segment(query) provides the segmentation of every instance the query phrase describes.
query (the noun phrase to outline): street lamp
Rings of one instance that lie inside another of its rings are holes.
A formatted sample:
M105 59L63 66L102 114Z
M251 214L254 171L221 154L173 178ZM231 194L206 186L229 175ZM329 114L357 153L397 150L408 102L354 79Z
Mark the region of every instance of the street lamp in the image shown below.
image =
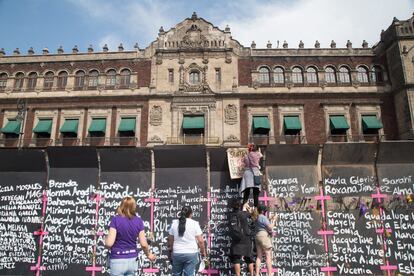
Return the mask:
M22 146L22 141L24 133L26 119L27 111L27 99L18 99L17 102L17 112L18 112L15 118L15 120L21 122L21 124L18 143L18 148L20 149L23 145Z

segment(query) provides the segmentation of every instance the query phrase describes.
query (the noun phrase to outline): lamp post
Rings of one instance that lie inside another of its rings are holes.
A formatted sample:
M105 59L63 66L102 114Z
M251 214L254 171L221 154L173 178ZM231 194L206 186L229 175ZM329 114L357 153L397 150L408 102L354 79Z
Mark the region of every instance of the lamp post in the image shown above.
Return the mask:
M22 141L24 133L26 119L27 113L27 100L25 99L18 99L17 102L17 113L15 120L21 122L20 130L19 135L18 146L19 150L23 145L22 146Z

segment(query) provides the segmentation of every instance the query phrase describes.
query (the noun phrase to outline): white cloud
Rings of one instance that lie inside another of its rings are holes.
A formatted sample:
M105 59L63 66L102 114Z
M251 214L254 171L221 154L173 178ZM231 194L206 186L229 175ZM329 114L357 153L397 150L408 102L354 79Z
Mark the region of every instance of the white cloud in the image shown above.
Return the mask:
M173 25L173 19L167 15L170 11L162 1L153 1L149 0L137 1L113 1L87 0L67 0L71 3L75 5L83 11L90 19L101 21L103 28L107 28L109 32L104 35L100 40L100 44L106 43L112 47L114 43L117 43L116 48L120 42L137 41L148 44L156 38L160 26L168 26ZM127 45L130 49L133 45ZM143 47L148 45L139 45Z
M207 20L224 29L227 24L231 27L233 37L248 47L253 39L260 48L264 48L269 39L275 48L279 39L281 48L284 40L289 43L289 47L297 48L300 40L304 41L306 47L313 47L316 39L320 42L322 47L329 47L331 40L335 40L338 47L344 47L349 38L355 47L360 47L364 39L372 45L379 41L381 29L386 29L391 23L394 16L403 19L409 18L414 7L414 1L410 0L267 0L251 0L198 2L182 0L178 2L158 0L142 0L138 1L130 0L116 1L94 0L67 0L85 12L91 20L100 21L103 27L108 30L99 41L115 48L122 41L126 44L132 44L136 41L140 43L140 48L148 46L150 42L156 39L160 26L167 30L183 20L178 14L185 14L190 17L193 10L198 8L198 15L205 15ZM129 49L133 45L124 45Z
M264 48L269 39L275 48L278 40L282 44L285 39L291 47L297 48L300 40L304 41L306 47L312 47L317 39L323 47L329 47L330 41L335 39L338 47L344 47L348 39L352 41L354 47L360 47L364 39L372 45L379 41L381 29L386 29L391 23L394 16L400 19L405 19L409 18L414 7L414 2L410 0L398 0L394 1L386 0L301 0L287 6L285 2L258 2L251 7L250 17L225 20L219 22L220 26L230 25L233 37L239 40L244 46L249 46L253 39L259 47Z

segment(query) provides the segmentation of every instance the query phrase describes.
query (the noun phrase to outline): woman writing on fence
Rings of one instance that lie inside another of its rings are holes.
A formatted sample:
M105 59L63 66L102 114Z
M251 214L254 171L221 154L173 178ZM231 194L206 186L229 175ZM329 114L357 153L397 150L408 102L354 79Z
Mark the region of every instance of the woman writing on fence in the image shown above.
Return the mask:
M137 256L138 256L137 243L138 240L143 251L151 262L157 257L149 251L149 247L145 235L143 219L136 215L136 201L131 197L125 197L121 202L117 210L117 215L112 218L109 227L109 232L105 240L105 245L110 248L110 276L133 276L138 269Z
M198 222L192 219L192 209L188 205L182 208L179 219L173 220L169 233L168 240L168 247L170 258L172 261L172 276L195 276L196 267L199 262L199 252L204 258L207 255L202 235L202 231Z
M261 179L260 167L259 162L263 155L262 154L259 149L256 145L249 144L248 153L244 156L243 161L245 168L239 191L240 195L243 195L243 205L248 201L251 189L253 192L254 207L258 207L258 198L260 193L261 187L260 179Z
M259 273L261 266L261 260L264 254L265 255L267 271L268 275L273 275L272 270L272 231L275 225L276 217L272 217L269 221L265 214L267 211L267 207L263 205L260 205L257 210L258 212L258 216L256 220L256 234L255 238L257 255L256 262L256 275L260 275Z

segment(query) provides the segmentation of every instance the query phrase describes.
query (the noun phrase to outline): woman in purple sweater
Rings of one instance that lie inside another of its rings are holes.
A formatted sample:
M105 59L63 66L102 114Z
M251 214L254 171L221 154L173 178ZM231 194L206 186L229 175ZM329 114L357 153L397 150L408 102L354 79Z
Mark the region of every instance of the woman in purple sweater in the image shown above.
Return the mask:
M144 225L143 221L140 217L136 215L136 203L133 197L125 197L121 202L119 207L117 209L117 215L112 218L109 227L109 232L105 240L105 245L110 248L110 276L133 276L138 269L138 265L136 260L138 256L137 243L137 237L142 249L150 261L154 261L156 259L155 255L151 253L145 236Z

